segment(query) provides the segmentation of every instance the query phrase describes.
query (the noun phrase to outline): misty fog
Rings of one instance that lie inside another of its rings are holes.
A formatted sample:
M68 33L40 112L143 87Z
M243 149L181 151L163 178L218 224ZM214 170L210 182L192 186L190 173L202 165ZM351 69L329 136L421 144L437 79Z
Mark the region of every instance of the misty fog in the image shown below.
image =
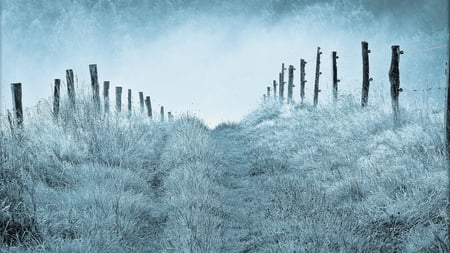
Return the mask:
M22 82L25 106L33 106L40 100L50 98L54 78L65 80L65 70L72 68L77 76L78 88L90 91L88 64L97 63L100 81L109 80L112 86L121 86L133 89L135 103L138 90L152 97L153 106L163 105L176 115L188 111L193 112L211 125L228 120L238 120L257 105L266 89L278 75L282 63L296 66L294 100L299 101L299 62L302 57L308 62L306 70L306 102L311 102L314 79L315 53L318 46L322 48L320 104L327 104L331 97L331 51L338 51L338 72L341 93L353 95L358 100L361 87L361 40L369 41L371 76L374 80L370 87L369 103L385 99L389 92L388 72L390 63L391 45L398 44L405 52L400 61L401 85L406 91L401 96L401 105L426 99L427 105L434 99L438 105L443 99L442 91L422 93L407 91L419 88L440 87L445 85L445 72L447 33L446 0L400 0L394 1L346 0L253 0L249 1L169 0L142 1L134 0L34 0L1 0L1 113L11 107L9 83Z

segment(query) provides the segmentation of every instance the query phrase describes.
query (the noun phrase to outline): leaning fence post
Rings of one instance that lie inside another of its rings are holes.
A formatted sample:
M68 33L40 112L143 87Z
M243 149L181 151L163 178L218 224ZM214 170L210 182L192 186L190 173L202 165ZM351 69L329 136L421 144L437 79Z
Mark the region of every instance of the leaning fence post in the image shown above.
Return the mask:
M91 81L91 85L93 93L93 99L94 105L98 112L99 110L100 112L100 102L99 87L98 80L97 65L95 64L90 64L89 66Z
M127 100L128 104L128 113L131 114L132 110L132 90L130 89L128 89L128 102Z
M164 122L164 106L161 106L160 111L160 118L161 122Z
M23 123L23 116L22 97L22 84L20 83L12 83L11 86L12 93L13 107L13 112L15 120L15 125L19 127L22 127Z
M274 98L275 102L277 98L276 93L277 95L277 84L276 80L273 80L273 92L274 96L273 94Z
M338 98L338 82L340 81L337 76L337 59L339 58L336 51L333 51L332 54L332 65L333 91L333 101L336 102Z
M110 109L109 94L110 82L108 81L104 81L103 91L104 103L104 107L105 113L109 113Z
M293 88L295 87L294 84L294 71L295 69L293 65L291 65L289 66L288 79L288 104L292 104L293 102Z
M116 113L120 113L121 112L121 108L122 100L121 102L122 91L122 87L119 86L115 88L115 92L116 106Z
M150 96L146 96L145 101L145 102L147 109L148 116L151 120L152 116L152 108L151 103Z
M143 92L139 92L139 96L140 108L140 112L143 113L144 111L144 97Z
M321 90L319 88L319 78L322 73L320 71L320 55L323 53L320 51L320 47L317 48L316 65L316 73L315 78L314 95L314 107L316 107L318 103L318 95Z
M392 51L392 56L390 69L389 74L389 78L391 85L391 92L392 106L394 114L394 120L397 124L399 117L399 103L398 98L399 100L399 94L402 90L400 87L400 79L399 66L400 54L403 54L403 51L400 51L400 47L399 45L395 45L391 47Z
M286 70L285 65L286 64L282 63L282 69L280 73L279 74L279 96L280 102L283 102L284 100L284 83L285 85L284 78L284 71Z
M55 79L54 82L54 92L53 109L53 115L55 119L58 119L60 106L60 92L61 80L59 79Z
M368 97L370 81L372 80L369 76L369 55L367 55L371 52L368 48L368 42L363 41L362 43L361 41L362 48L362 52L363 72L362 91L362 95L361 102L362 107L366 107L368 103Z
M305 79L305 66L307 62L303 59L301 59L300 62L300 92L301 102L303 105L305 94L305 85L307 81Z
M72 107L73 109L75 106L75 92L74 81L74 77L73 70L71 69L67 69L66 72L66 77L68 94L69 100Z

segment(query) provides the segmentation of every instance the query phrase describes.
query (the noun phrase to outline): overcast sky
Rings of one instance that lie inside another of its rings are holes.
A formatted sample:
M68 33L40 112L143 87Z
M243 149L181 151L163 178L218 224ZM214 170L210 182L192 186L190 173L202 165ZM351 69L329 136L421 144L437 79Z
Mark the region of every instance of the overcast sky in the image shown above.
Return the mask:
M25 104L31 106L51 95L53 78L65 79L65 69L72 68L77 75L79 88L89 89L89 64L97 62L100 81L109 80L113 86L119 85L133 90L136 102L138 90L151 96L154 107L164 106L176 115L188 111L195 113L211 125L227 120L237 120L257 106L263 93L277 76L283 62L298 67L300 58L307 59L307 85L313 85L315 50L319 45L323 51L321 85L321 104L330 100L330 52L335 49L340 56L338 67L342 91L357 95L361 84L360 42L367 39L371 51L371 75L374 79L373 86L385 90L390 59L390 45L399 44L406 54L401 59L402 86L410 87L441 86L445 78L444 71L447 31L446 0L377 0L334 1L316 0L269 0L231 1L215 0L156 0L152 1L134 0L33 0L2 0L1 42L1 112L10 107L10 82L22 82ZM311 100L312 88L307 86L307 99ZM299 97L297 86L294 91L296 101ZM293 80L298 83L298 71Z

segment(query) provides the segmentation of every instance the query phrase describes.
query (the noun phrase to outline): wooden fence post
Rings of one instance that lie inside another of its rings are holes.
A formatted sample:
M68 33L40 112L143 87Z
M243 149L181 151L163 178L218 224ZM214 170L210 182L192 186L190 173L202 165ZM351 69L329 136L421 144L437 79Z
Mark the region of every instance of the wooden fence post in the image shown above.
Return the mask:
M128 89L128 112L131 116L132 108L132 90L130 89Z
M273 80L273 92L274 96L273 94L274 98L275 102L277 98L276 93L277 95L277 84L276 80Z
M144 97L143 92L139 92L139 96L140 108L140 112L143 113L144 111Z
M152 108L151 103L150 96L146 96L145 101L145 102L147 109L148 116L151 120L152 116Z
M53 109L53 115L55 119L58 119L60 106L60 92L61 80L59 79L55 79L54 82L54 92Z
M293 88L295 87L294 84L294 71L295 69L293 65L289 65L288 80L288 104L292 104L293 102Z
M337 59L339 58L336 51L333 51L332 54L332 65L333 91L333 100L335 103L338 99L338 82L340 81L337 76Z
M316 107L318 103L318 95L321 90L319 88L319 78L322 73L320 71L320 55L323 53L320 51L320 47L317 48L316 65L316 73L315 78L314 95L314 107Z
M362 91L362 95L361 102L362 107L366 107L368 103L368 97L370 81L372 81L372 80L369 76L369 55L367 55L371 52L368 48L368 42L363 41L362 43L361 41L362 48L362 52L363 72Z
M164 122L164 106L161 106L160 111L160 118L161 122Z
M91 81L91 85L93 93L93 99L94 105L97 111L99 112L100 110L100 102L99 87L98 78L97 65L95 64L90 64L89 66Z
M392 51L392 56L390 69L389 74L389 78L391 85L391 93L392 105L394 116L394 120L397 124L398 123L400 111L399 108L399 94L402 90L400 87L400 79L399 66L400 54L403 54L403 51L400 51L400 47L399 45L395 45L391 47Z
M69 100L72 107L73 109L75 106L75 100L76 102L75 96L74 77L73 70L71 69L67 69L66 72L66 77L68 94Z
M115 88L115 92L116 106L116 113L120 113L121 111L122 97L121 99L122 95L122 87L119 86Z
M173 121L173 116L171 112L168 112L168 119L170 122Z
M301 59L300 62L300 93L301 101L302 105L304 103L305 91L305 85L307 81L305 79L305 66L307 62L303 59Z
M284 100L284 83L285 85L284 78L284 71L286 70L285 65L286 64L282 63L282 69L280 73L279 74L279 97L281 104Z
M447 42L447 93L446 118L446 150L447 166L448 182L450 182L450 6L449 4L447 15L448 20L447 21L447 32L448 30L447 37L448 41ZM450 242L450 222L448 222L447 225L447 237ZM447 200L449 204L450 202L450 187L449 185L447 195ZM450 207L448 204L447 207L447 215L450 215Z
M20 83L12 83L11 86L12 93L13 107L13 112L15 120L15 125L19 128L23 126L23 116L22 97L22 84Z
M271 96L271 88L269 85L267 88L267 96L269 100Z
M103 91L104 103L104 107L105 113L109 113L110 109L109 92L110 86L110 82L108 81L104 81Z

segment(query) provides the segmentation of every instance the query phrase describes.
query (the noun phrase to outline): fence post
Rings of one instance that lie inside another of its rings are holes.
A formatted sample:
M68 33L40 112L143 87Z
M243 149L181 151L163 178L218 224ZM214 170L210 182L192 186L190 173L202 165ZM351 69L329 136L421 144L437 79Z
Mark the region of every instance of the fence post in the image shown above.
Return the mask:
M115 92L116 106L116 113L120 113L121 111L121 107L122 101L121 96L122 98L122 87L119 86L115 88Z
M300 62L300 92L301 102L303 105L305 94L305 85L307 81L305 79L305 66L307 62L303 59L301 59Z
M22 127L23 123L23 116L22 97L22 84L20 83L12 83L11 86L12 93L13 107L13 112L15 120L15 125L19 127Z
M281 104L284 100L284 83L285 85L284 78L284 71L286 70L285 65L286 64L282 63L282 69L280 73L279 74L279 97Z
M131 116L132 108L132 90L130 89L128 89L128 112Z
M447 169L448 179L450 183L450 6L449 6L447 11L447 18L448 16L447 25L448 26L447 31L448 31L447 36L448 41L447 42L447 94L446 117L446 147ZM450 221L447 225L447 235L449 242L450 240ZM450 202L450 186L448 189L447 196L447 200L449 204ZM450 215L450 207L448 204L447 207L447 215Z
M104 101L104 107L105 113L109 113L110 109L109 95L110 83L109 81L104 81L103 91Z
M152 116L152 108L151 103L150 96L146 96L145 101L145 102L147 109L148 116L151 120Z
M400 46L398 45L394 45L391 47L392 51L392 56L390 69L389 74L389 78L391 85L391 93L392 105L394 116L394 120L397 124L398 123L400 111L399 110L399 94L402 90L400 87L400 79L399 66L400 54L403 54L403 51L400 51Z
M294 70L296 70L293 65L291 65L289 66L288 79L288 104L292 104L293 102L293 88L295 87L294 84Z
M66 72L66 77L68 94L69 100L72 107L73 109L75 106L75 92L74 81L74 77L73 70L71 69L67 69Z
M276 93L277 95L277 84L276 80L273 80L273 92L274 96L273 94L274 98L275 102L277 98Z
M100 102L99 87L98 80L97 65L95 64L90 64L89 66L91 81L91 85L93 93L93 99L94 105L98 112L99 110L100 112Z
M271 88L269 85L267 88L267 96L269 100L271 96Z
M368 48L368 42L363 41L361 42L362 48L362 53L363 73L362 90L362 94L361 103L362 107L366 107L368 103L368 97L370 81L372 81L372 80L369 76L369 55L367 55L371 52Z
M140 112L143 113L144 111L144 97L143 92L139 92L139 96L140 108Z
M333 51L332 54L332 63L333 87L333 101L336 102L338 98L338 82L340 81L337 76L337 59L339 58L336 51Z
M320 51L320 47L317 48L316 65L316 73L315 78L314 95L314 107L316 107L318 103L318 95L321 90L319 88L319 78L322 73L320 71L320 55L323 53Z
M160 118L161 122L164 122L164 106L161 106L160 111Z
M55 119L58 119L60 106L60 92L61 80L59 79L55 79L54 82L54 92L53 109L53 115Z

